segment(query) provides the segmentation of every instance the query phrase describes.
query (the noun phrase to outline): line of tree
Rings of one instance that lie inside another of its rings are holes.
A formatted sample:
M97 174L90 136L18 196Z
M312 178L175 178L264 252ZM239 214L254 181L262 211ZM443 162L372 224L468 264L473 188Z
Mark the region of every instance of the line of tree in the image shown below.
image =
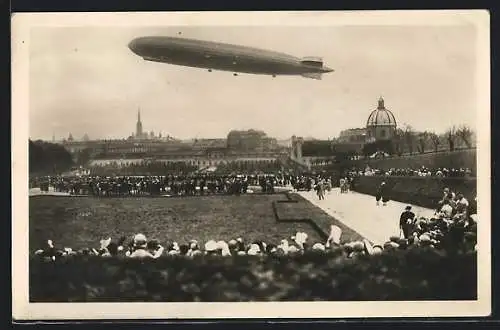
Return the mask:
M444 150L453 151L459 148L473 148L475 145L475 135L472 129L466 125L462 125L458 127L454 126L450 127L443 133L438 135L437 133L431 131L417 132L410 125L405 125L404 127L396 129L394 137L390 146L380 146L375 143L365 145L366 155L373 149L377 149L392 154L402 155L406 153L410 154L430 152L436 152Z
M74 164L71 154L61 145L37 140L35 141L29 140L29 173L58 174L64 172L70 169Z

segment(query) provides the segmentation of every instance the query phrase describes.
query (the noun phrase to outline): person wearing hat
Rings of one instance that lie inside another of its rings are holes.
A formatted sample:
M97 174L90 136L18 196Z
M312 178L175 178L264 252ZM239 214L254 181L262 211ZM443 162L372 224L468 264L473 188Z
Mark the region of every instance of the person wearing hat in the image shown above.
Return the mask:
M308 236L306 233L302 232L297 232L296 235L291 237L292 240L297 244L299 248L303 250L304 248L304 244L306 243Z
M315 189L319 200L324 200L324 186L322 181L320 181L316 184Z
M361 255L363 255L365 252L365 243L361 241L356 241L351 243L352 249L351 257L355 257Z
M339 183L340 189L340 193L344 193L346 192L345 185L345 180L344 178L340 178Z
M235 239L231 239L228 243L229 250L232 254L236 254L238 251L238 244L236 240Z
M454 210L452 205L451 204L450 200L445 200L443 201L443 205L441 208L439 212L439 216L442 218L449 219L452 217Z
M413 206L409 205L408 205L402 213L400 217L399 227L400 229L400 237L402 232L403 238L407 239L411 236L415 226L415 214L411 211Z
M218 254L219 246L215 240L210 240L206 242L204 248L206 254L209 255L216 255Z
M145 235L140 233L134 236L133 245L133 249L135 250L128 255L131 258L158 258L163 252L164 248L160 245L157 246L158 250L153 255L152 253L148 251L147 240Z
M247 254L252 256L259 255L261 254L261 250L259 245L257 244L251 244L249 250L248 248Z
M323 244L318 242L319 243L315 243L312 247L313 252L314 251L318 251L325 252L326 249L324 245Z

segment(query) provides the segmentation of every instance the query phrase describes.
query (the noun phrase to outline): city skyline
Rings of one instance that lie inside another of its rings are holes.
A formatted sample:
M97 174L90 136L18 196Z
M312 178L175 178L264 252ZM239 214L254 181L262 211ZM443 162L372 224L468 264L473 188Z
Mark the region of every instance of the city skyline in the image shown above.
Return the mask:
M408 124L418 130L428 130L443 133L449 126L464 124L476 129L475 30L466 24L453 26L343 26L321 27L236 27L229 29L220 27L119 28L39 28L32 31L30 62L30 138L51 139L52 135L63 137L71 133L76 138L88 134L92 139L127 138L134 129L137 109L140 108L145 132L153 131L181 139L200 138L224 138L230 130L260 129L279 140L288 139L293 135L329 140L345 129L365 126L367 117L376 106L379 97L383 95L387 107L395 114L399 127ZM220 72L148 62L139 58L127 48L128 42L135 37L145 35L179 35L184 37L232 43L285 52L297 56L321 56L326 64L336 70L318 81L297 77L272 77L243 74L235 78L230 72Z

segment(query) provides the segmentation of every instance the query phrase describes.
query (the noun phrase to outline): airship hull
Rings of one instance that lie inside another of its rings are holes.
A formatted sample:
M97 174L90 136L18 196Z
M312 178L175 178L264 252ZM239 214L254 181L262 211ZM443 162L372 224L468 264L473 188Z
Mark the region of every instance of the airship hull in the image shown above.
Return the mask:
M133 40L129 45L130 49L145 60L184 66L226 71L256 74L279 75L296 75L319 74L334 71L323 66L322 60L301 59L287 54L255 48L190 39L165 37L141 37Z

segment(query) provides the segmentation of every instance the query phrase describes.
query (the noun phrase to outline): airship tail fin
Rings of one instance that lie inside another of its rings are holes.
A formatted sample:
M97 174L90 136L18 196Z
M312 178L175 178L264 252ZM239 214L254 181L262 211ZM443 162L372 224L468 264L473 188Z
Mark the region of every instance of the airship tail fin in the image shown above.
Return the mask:
M320 73L302 73L302 76L308 78L312 79L321 80L322 78L322 74Z

